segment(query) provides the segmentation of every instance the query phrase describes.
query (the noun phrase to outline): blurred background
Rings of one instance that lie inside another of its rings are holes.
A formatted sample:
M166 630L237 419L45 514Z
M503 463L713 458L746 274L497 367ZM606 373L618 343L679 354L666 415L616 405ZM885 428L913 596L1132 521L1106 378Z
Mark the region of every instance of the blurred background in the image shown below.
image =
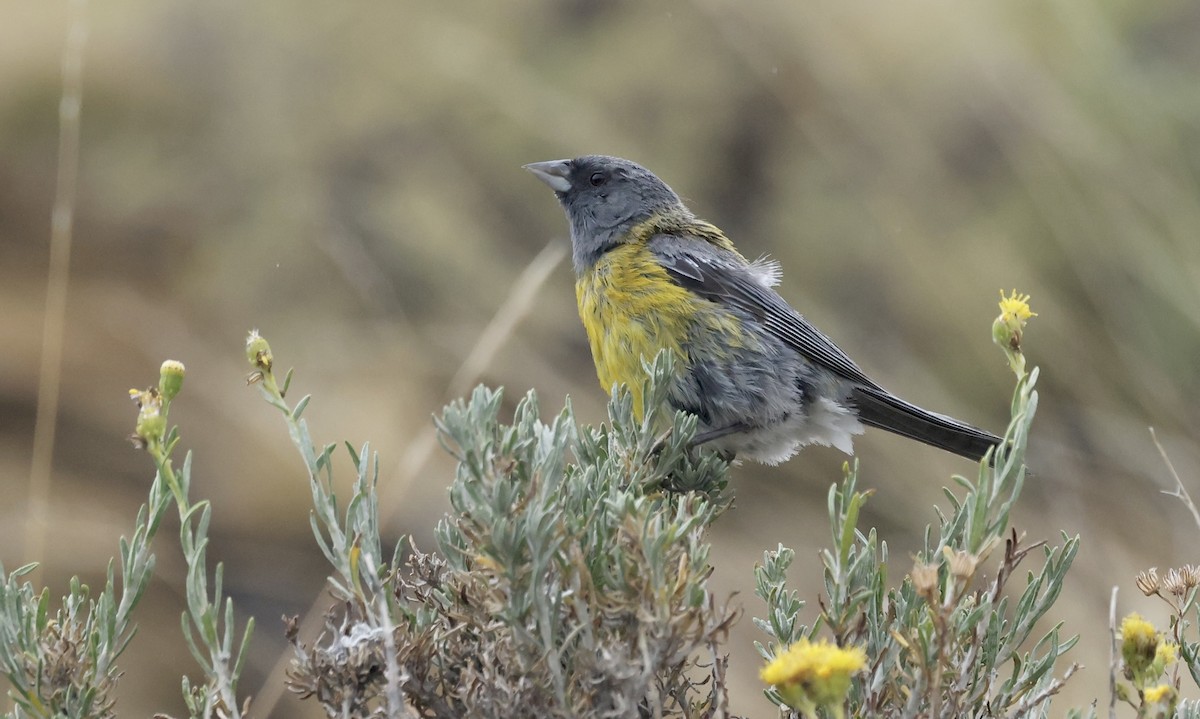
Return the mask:
M507 387L510 405L531 387L552 412L570 395L581 420L601 421L605 403L575 311L572 272L565 261L540 278L521 275L548 244L566 248L566 224L551 193L519 165L589 153L621 154L649 166L752 256L769 252L786 268L780 292L850 353L869 374L907 399L998 431L1005 426L1013 377L989 335L1000 288L1029 292L1038 315L1026 334L1027 355L1042 371L1029 480L1013 521L1032 540L1081 533L1083 546L1053 620L1084 636L1061 708L1107 699L1108 597L1119 585L1121 614L1136 609L1161 625L1166 614L1132 585L1136 571L1196 561L1200 532L1179 500L1147 429L1153 425L1190 489L1200 493L1200 82L1200 5L1190 0L814 2L521 0L459 3L112 0L88 7L77 215L65 321L61 398L43 554L31 557L29 481L45 308L67 0L0 0L0 560L8 568L39 559L56 597L73 573L96 585L150 485L152 461L127 443L137 413L125 390L155 384L160 361L172 357L188 365L187 385L171 413L195 459L193 493L213 500L212 560L221 560L240 616L259 620L242 691L258 696L258 717L314 717L313 708L279 693L285 648L279 616L305 613L321 596L325 567L309 531L307 480L276 412L245 386L244 333L257 326L271 341L279 363L297 368L292 394L314 393L307 415L317 441L371 441L380 454L389 536L411 533L429 550L453 468L430 437L431 415L475 381ZM752 564L779 542L797 549L796 585L815 611L820 577L816 551L826 543L825 495L845 457L816 447L781 467L736 467L737 505L713 531L716 591L747 611L730 642L735 710L750 717L773 715L757 684ZM876 489L864 520L889 542L899 582L952 473L973 473L969 462L875 431L856 442L863 485ZM157 538L158 572L145 601L119 693L120 715L182 714L178 676L198 673L179 635L183 574L174 519ZM507 313L517 324L476 345L517 287L533 294ZM475 347L479 373L463 366Z

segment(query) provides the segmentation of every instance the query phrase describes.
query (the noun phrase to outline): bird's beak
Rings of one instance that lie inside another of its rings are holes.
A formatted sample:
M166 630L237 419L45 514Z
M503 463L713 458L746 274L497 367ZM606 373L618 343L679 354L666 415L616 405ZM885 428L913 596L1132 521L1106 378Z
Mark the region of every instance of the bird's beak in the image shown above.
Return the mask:
M522 166L558 193L564 193L570 190L571 184L569 177L571 160L558 160L533 163Z

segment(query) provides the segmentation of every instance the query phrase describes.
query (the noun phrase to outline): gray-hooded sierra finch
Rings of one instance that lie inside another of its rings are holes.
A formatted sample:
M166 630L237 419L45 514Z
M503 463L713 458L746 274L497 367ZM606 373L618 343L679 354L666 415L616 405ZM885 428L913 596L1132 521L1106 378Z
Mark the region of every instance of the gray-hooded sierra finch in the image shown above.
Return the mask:
M727 455L769 463L783 462L805 444L825 444L852 453L852 436L863 433L863 425L881 428L978 461L1001 440L997 436L944 415L931 412L900 399L872 380L836 345L783 300L774 288L781 276L776 262L746 260L719 228L695 217L673 190L651 172L628 160L604 156L585 156L574 159L534 163L524 167L553 189L570 223L579 312L586 329L600 382L606 390L622 382L633 391L636 411L641 412L640 386L646 374L642 363L667 348L675 355L675 376L669 395L670 405L696 415L700 425L696 443L707 442Z

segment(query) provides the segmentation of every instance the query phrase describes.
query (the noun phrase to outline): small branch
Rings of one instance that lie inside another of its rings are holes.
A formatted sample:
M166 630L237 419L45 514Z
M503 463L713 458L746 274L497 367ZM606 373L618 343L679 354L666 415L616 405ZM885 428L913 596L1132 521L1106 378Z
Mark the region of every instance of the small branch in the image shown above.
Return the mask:
M1064 673L1062 679L1053 680L1042 691L1023 700L1012 715L1018 717L1028 716L1032 714L1032 709L1046 702L1056 694L1060 692L1065 685L1067 680L1081 667L1077 664L1071 664Z
M1109 688L1109 719L1116 719L1117 685L1118 658L1117 623L1117 607L1118 587L1114 586L1111 593L1109 617L1110 641Z
M409 711L404 695L403 684L409 680L407 670L401 668L397 658L398 652L394 635L395 629L390 617L390 610L387 591L377 591L374 608L369 601L363 609L367 612L375 612L377 625L383 629L385 656L385 693L388 718L411 719L414 715ZM373 557L367 553L365 557L369 577L379 577L379 571Z
M67 38L62 55L62 91L59 106L58 162L55 196L52 212L46 303L43 325L41 361L29 484L30 515L26 525L25 552L31 561L44 561L47 514L50 493L52 464L61 386L61 369L65 331L70 257L78 171L83 58L87 35L87 0L72 0ZM30 574L30 581L35 585L39 584L41 565Z
M1150 433L1153 441L1176 484L1176 488L1173 492L1161 491L1163 493L1181 500L1190 511L1196 524L1200 527L1200 513L1183 484L1180 477L1163 446L1159 441L1153 428L1149 428Z
M498 309L448 384L449 394L455 395L467 392L492 363L495 357L533 306L540 291L553 272L566 256L566 242L556 239L550 241L530 262L513 283L510 293Z

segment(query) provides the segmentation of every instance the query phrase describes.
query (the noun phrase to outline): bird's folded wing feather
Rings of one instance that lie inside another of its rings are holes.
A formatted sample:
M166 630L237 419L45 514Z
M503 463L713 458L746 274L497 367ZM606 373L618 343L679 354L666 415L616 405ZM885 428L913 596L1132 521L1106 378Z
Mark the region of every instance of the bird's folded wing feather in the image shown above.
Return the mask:
M761 324L764 329L810 360L847 380L866 387L879 388L878 384L866 376L846 354L795 310L773 290L758 281L743 264L719 256L719 250L702 244L699 251L690 251L679 242L652 243L650 247L661 265L677 284L707 299L745 312Z

